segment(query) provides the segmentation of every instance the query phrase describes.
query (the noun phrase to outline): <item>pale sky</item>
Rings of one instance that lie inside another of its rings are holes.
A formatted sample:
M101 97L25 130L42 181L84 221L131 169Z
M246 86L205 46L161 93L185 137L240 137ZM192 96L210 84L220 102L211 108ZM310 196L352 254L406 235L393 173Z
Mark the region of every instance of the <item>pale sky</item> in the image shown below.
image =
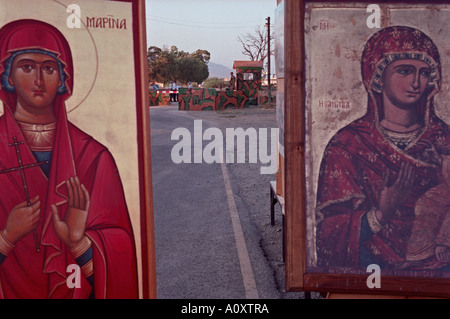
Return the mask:
M237 37L248 32L253 32L255 28L266 23L266 18L270 16L272 29L275 23L274 19L277 0L146 0L147 34L147 47L154 45L161 48L165 46L169 48L174 44L180 51L193 52L198 49L208 50L211 55L211 62L222 64L232 69L234 60L250 60L242 54L242 45L237 41Z

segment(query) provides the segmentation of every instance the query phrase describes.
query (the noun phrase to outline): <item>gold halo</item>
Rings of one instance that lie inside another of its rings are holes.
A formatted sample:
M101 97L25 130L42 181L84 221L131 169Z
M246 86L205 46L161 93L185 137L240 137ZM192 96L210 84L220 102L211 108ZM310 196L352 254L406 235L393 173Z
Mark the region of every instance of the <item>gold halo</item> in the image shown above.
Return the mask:
M73 79L74 86L72 95L66 102L67 113L70 113L84 103L92 91L92 90L97 79L98 71L98 53L96 44L94 39L89 29L81 18L82 17L77 17L79 18L84 30L86 31L93 49L95 60L94 73L86 72L86 70L90 70L93 68L85 68L87 67L77 68L75 67L79 61L77 63L77 55L73 53L77 51L77 46L73 44L79 41L71 41L71 37L70 32L63 32L66 30L60 30L66 38L69 43L71 49L74 68L74 81ZM77 83L82 83L86 80L81 81L77 81L78 76L75 75L80 72L77 71L82 68L84 76L87 74L92 74L92 79L86 83L90 83L88 86L83 88L84 94L74 94L76 91ZM51 0L65 8L67 8L66 5L57 0ZM83 41L82 50L86 49L86 45L85 45L87 41ZM90 64L92 59L84 59L84 63L88 60L90 61L86 62ZM91 54L87 54L88 58L93 56ZM73 29L65 28L65 29L74 31ZM82 98L77 98L73 96L79 96ZM79 30L77 28L77 33ZM72 101L74 103L69 103Z

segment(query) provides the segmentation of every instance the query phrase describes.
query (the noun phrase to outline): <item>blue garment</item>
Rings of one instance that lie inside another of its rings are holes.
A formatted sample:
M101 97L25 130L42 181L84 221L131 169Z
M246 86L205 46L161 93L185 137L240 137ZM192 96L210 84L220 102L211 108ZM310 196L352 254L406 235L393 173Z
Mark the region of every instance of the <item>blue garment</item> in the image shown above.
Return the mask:
M48 161L48 163L46 164L40 165L41 168L44 173L47 177L49 177L50 171L50 165L52 153L51 151L34 151L32 152L37 161L40 162Z

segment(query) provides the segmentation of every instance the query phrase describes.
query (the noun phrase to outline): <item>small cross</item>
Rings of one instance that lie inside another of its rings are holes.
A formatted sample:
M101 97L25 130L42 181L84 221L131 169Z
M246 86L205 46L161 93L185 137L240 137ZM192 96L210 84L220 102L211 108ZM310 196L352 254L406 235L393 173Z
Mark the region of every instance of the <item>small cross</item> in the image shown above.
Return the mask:
M5 169L0 171L0 174L7 173L19 170L21 175L23 185L26 199L27 203L27 206L31 206L31 203L26 179L24 170L28 168L36 167L41 165L48 164L48 161L39 162L23 165L21 156L19 146L23 144L23 141L19 143L14 135L13 139L13 143L9 143L9 147L15 147L18 163L19 166ZM34 230L33 235L37 252L40 252L40 248L36 231Z

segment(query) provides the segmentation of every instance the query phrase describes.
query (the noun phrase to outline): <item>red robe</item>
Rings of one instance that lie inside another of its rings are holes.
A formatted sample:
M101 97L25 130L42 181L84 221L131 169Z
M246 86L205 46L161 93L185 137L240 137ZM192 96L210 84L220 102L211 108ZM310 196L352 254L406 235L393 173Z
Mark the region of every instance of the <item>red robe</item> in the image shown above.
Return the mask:
M53 27L42 22L31 20L18 20L0 29L1 63L2 72L6 69L5 62L12 52L25 48L35 48L55 53L64 68L66 91L57 96L54 103L57 125L48 179L39 167L25 169L30 198L39 195L41 203L41 217L37 231L41 252L36 252L33 235L29 234L17 242L14 248L0 266L0 298L89 298L92 287L82 275L81 288L69 288L65 281L72 272L67 272L67 266L76 263L67 246L59 239L54 230L51 209L52 204L57 205L60 218L63 219L67 206L68 193L64 181L76 175L90 194L90 204L85 234L92 240L94 273L95 282L94 286L95 298L138 298L136 253L134 239L120 176L113 158L107 148L67 121L64 101L72 93L73 69L70 48L61 33ZM24 165L36 162L13 116L16 98L16 94L0 90L0 97L4 103L5 113L0 119L0 170L18 166L15 148L9 146L14 137L25 143L19 147ZM16 205L25 201L24 189L20 172L11 172L0 175L0 229L4 229L9 214Z
M360 244L370 251L379 264L385 267L393 267L404 260L409 237L414 219L414 208L416 200L428 190L439 183L439 168L423 161L416 154L422 154L425 146L417 143L405 152L400 150L382 136L371 121L365 117L351 124L337 133L326 148L319 173L318 200L318 218L317 247L319 265L326 267L342 267L359 268ZM384 174L388 168L391 172L388 185L392 185L397 177L401 165L405 162L412 164L416 175L414 186L410 196L406 202L391 219L386 227L366 240L360 243L363 217L371 209L378 206L379 196L383 186ZM442 145L450 142L448 126L435 117L433 124L419 139L433 142L442 141Z

